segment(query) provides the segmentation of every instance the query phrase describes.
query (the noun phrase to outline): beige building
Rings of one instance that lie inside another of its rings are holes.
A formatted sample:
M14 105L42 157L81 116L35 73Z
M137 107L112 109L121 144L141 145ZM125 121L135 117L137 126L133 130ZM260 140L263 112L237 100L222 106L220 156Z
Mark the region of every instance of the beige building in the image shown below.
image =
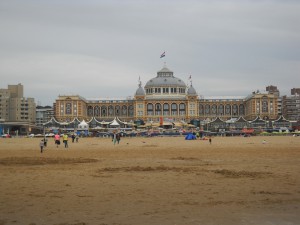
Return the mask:
M246 104L245 106L246 112L246 117L244 118L251 119L249 120L254 119L258 116L263 119L266 120L275 120L278 116L278 97L276 94L272 94L267 92L253 92L252 94L248 96L245 100Z
M277 100L277 94L266 92L254 92L248 96L237 96L203 97L199 97L190 80L190 84L185 84L182 79L175 77L173 72L165 66L158 72L156 76L148 81L144 87L139 80L138 88L135 93L133 98L115 99L86 99L78 95L72 96L66 96L60 95L54 104L55 112L55 118L60 122L70 122L76 117L80 120L90 121L93 117L99 121L112 120L116 117L125 122L129 122L141 120L147 123L165 125L172 123L184 122L188 123L193 120L212 120L218 117L225 121L231 118L243 117L248 120L253 120L258 116L267 120L275 119L278 117Z
M16 130L24 132L24 131L28 132L34 125L36 117L36 106L34 98L25 98L23 95L23 84L18 84L16 85L8 85L8 89L0 89L0 118L2 126L2 133L4 130L4 126L8 130L12 131ZM23 130L20 130L22 126Z

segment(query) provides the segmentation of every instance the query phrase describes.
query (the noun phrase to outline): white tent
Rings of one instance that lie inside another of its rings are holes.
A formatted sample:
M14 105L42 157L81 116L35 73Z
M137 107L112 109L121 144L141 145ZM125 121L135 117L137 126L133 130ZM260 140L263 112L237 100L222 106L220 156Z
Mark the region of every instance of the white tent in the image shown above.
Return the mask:
M81 130L88 130L89 128L89 126L85 121L84 119L78 126L78 129Z
M110 126L120 126L120 124L116 121L116 117L110 124Z

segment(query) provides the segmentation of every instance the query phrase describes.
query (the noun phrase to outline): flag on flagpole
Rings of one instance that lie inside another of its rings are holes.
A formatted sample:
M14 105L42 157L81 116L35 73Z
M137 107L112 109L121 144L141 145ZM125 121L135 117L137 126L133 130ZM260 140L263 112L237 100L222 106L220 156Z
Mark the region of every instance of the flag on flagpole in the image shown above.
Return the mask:
M161 58L165 57L165 52L163 52L160 57Z
M189 80L191 80L191 74L189 77Z

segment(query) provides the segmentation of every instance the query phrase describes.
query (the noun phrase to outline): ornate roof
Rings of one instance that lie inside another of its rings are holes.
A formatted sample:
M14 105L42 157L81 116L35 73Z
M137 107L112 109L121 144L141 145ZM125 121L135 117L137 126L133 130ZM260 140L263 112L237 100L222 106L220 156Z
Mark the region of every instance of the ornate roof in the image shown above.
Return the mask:
M170 70L165 66L161 69L161 70L157 72L157 76L156 77L151 79L146 83L145 88L150 87L161 87L166 86L171 87L169 86L176 87L186 87L186 85L181 79L174 77L173 72Z
M248 122L244 117L240 116L236 121L237 122Z
M197 95L197 93L193 86L191 85L188 89L187 94L190 95Z
M144 96L145 94L145 92L142 86L142 84L140 80L139 81L139 86L137 90L136 91L135 95L138 96Z
M225 123L225 121L224 121L219 117L217 117L212 121L209 123Z
M274 121L275 122L289 122L289 120L287 120L282 114L279 118Z

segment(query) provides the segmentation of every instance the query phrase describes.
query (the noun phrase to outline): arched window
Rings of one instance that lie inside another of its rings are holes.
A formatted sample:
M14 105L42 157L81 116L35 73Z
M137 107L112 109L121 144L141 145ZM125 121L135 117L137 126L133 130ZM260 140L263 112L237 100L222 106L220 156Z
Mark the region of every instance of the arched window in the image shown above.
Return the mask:
M114 109L113 106L109 105L111 106L108 106L108 115L109 117L113 117L114 113Z
M102 106L101 109L101 115L104 117L108 116L107 115L107 107L106 106Z
M233 116L237 116L238 114L238 107L235 103L232 107L232 110Z
M222 116L223 114L224 116L224 104L223 106L222 104L218 106L218 114Z
M181 115L185 115L186 113L186 107L184 103L180 103L179 106L179 114Z
M95 106L94 109L94 115L95 117L99 117L100 115L100 107L99 106Z
M210 105L205 105L205 114L208 115L210 114Z
M239 115L245 115L245 108L243 104L240 104L239 107Z
M172 115L177 115L178 113L178 108L176 103L172 103L171 105L171 109Z
M133 117L134 113L134 109L133 105L130 105L128 108L128 113L130 117Z
M155 115L161 115L162 107L161 109L161 104L160 103L156 103L155 106Z
M66 103L65 113L68 114L72 114L72 103Z
M93 107L92 106L88 106L87 111L88 116L91 117L93 116Z
M212 105L211 112L213 115L216 115L217 111L217 107L214 103L214 105Z
M122 107L122 116L127 116L127 107L128 106L124 105Z
M163 115L169 115L169 104L165 103L163 105Z
M147 115L153 115L153 105L154 104L151 103L147 104Z
M120 116L121 112L120 110L120 106L117 105L115 108L115 116Z
M231 115L231 107L228 103L225 107L225 114L227 115Z
M199 105L199 115L204 115L204 106L203 105Z

